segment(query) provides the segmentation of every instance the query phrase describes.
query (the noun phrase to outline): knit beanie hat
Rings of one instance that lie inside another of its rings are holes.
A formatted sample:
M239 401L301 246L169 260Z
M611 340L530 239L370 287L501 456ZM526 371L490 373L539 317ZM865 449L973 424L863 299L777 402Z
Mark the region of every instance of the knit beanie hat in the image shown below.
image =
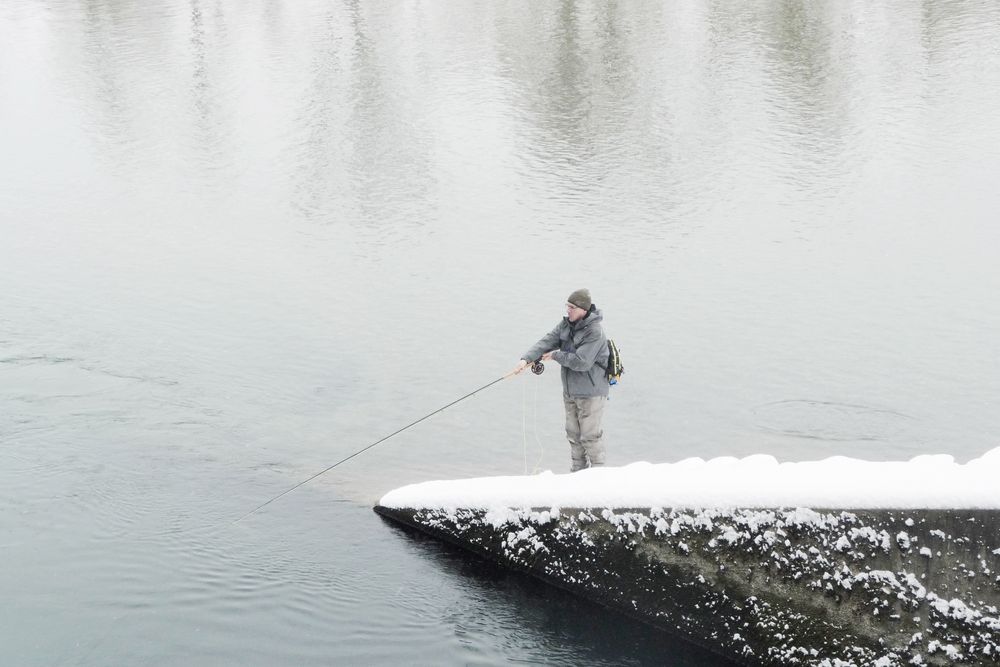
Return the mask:
M590 311L589 310L592 304L592 300L589 290L584 288L575 291L570 294L567 300L567 302L582 309Z

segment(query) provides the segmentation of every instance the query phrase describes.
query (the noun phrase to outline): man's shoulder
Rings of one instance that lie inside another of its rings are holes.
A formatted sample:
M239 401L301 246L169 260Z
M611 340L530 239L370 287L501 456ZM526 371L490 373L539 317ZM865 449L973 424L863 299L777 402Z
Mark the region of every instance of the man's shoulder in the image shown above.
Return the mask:
M605 337L603 326L599 321L582 328L579 332L579 335L582 336L583 340L593 340Z
M592 319L588 318L588 320L585 324L584 329L589 331L591 330L601 332L599 331L603 331L603 318L596 318Z

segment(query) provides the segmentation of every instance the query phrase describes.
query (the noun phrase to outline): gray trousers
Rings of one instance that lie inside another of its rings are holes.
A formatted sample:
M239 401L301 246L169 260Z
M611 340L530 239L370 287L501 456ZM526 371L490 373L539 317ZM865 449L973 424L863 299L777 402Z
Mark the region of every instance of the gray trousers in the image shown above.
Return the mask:
M564 403L566 415L566 433L571 449L571 472L594 466L605 465L605 452L603 440L603 432L601 424L607 397L569 397L564 395Z

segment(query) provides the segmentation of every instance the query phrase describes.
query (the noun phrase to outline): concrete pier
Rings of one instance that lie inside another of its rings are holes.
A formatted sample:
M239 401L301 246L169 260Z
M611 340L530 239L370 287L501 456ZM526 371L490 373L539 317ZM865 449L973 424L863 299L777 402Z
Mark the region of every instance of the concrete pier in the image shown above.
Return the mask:
M931 665L999 665L1000 653L1000 510L685 509L647 508L621 509L581 508L421 509L375 506L377 513L458 545L502 565L516 569L697 643L727 658L748 665L815 665L821 667Z

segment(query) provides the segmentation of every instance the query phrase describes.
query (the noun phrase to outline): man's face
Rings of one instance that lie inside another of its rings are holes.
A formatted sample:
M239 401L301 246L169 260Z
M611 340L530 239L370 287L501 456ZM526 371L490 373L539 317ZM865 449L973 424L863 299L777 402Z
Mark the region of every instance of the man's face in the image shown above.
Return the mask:
M568 302L566 305L567 312L567 316L570 322L576 322L582 319L587 313L587 311Z

